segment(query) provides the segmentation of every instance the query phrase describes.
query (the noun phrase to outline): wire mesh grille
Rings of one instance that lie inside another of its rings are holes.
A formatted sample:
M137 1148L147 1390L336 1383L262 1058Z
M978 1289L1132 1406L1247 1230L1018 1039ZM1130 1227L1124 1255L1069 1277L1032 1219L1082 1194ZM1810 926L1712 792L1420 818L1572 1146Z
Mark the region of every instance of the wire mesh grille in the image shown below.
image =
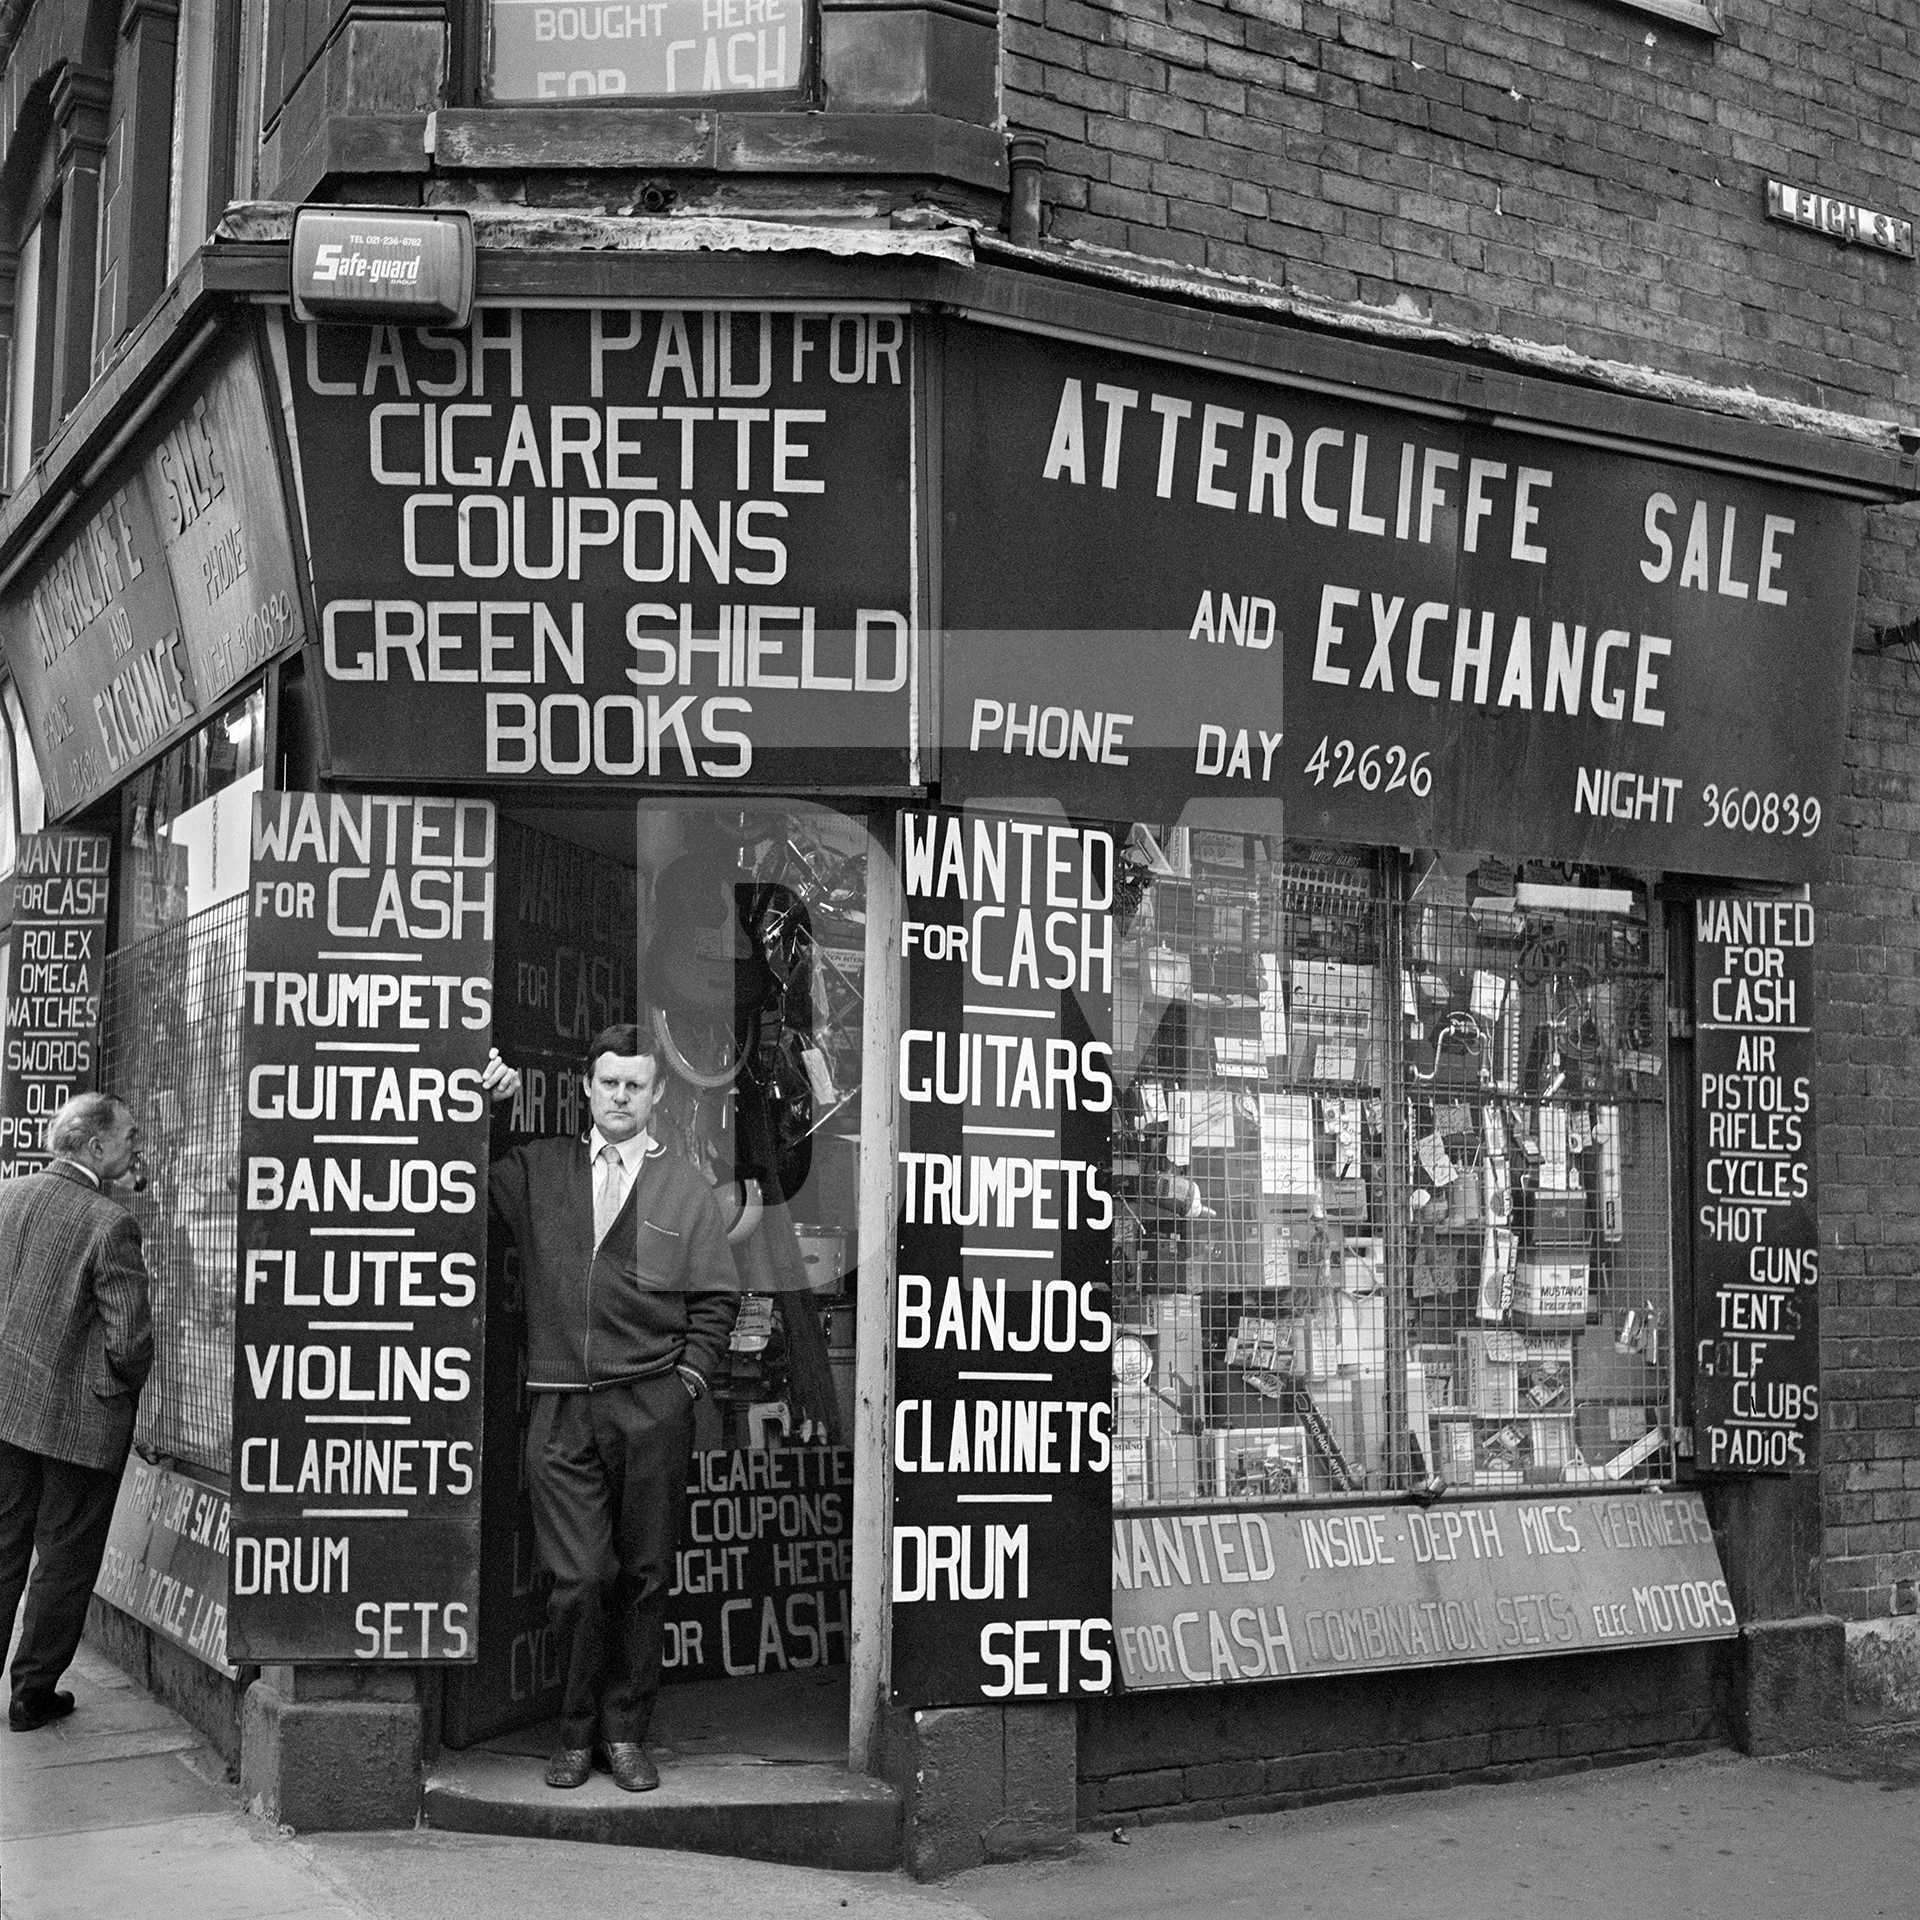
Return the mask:
M225 1473L230 1465L240 1106L239 1090L246 900L242 894L108 957L103 1015L103 1086L128 1102L139 1124L151 1178L148 1191L128 1202L140 1224L150 1279L156 1349L154 1367L142 1397L135 1440L150 1450Z
M1114 1174L1123 1205L1115 1252L1117 1504L1361 1495L1419 1487L1486 1490L1651 1477L1671 1470L1663 960L1643 894L1623 893L1620 912L1519 907L1512 870L1467 874L1232 834L1135 828L1129 851L1134 907L1117 981L1116 1048L1123 1089Z

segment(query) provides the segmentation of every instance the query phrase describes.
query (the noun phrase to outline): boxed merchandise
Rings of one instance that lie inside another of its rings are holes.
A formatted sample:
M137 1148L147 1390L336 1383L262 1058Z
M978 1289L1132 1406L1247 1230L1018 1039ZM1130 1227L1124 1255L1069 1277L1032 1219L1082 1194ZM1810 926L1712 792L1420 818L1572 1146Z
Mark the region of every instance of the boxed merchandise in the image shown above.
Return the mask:
M1299 1231L1294 1222L1284 1217L1276 1218L1269 1214L1264 1222L1261 1285L1267 1289L1289 1288L1293 1283L1296 1259L1304 1252L1295 1238Z
M1265 1199L1261 1205L1263 1249L1261 1283L1264 1287L1317 1286L1330 1284L1332 1255L1337 1236L1316 1221L1306 1209L1287 1200Z
M1537 1470L1559 1470L1571 1463L1574 1452L1573 1422L1570 1416L1543 1416L1529 1420L1532 1465Z
M1418 1367L1423 1381L1429 1407L1437 1411L1459 1404L1461 1397L1455 1390L1457 1351L1452 1343L1422 1343L1411 1349L1411 1363Z
M1298 1383L1318 1408L1358 1483L1387 1465L1385 1376L1376 1373L1309 1378Z
M1570 1413L1572 1377L1570 1340L1561 1351L1554 1342L1531 1345L1519 1363L1518 1382L1522 1409L1530 1414Z
M1264 953L1259 956L1259 992L1261 1016L1261 1044L1264 1057L1277 1063L1284 1062L1288 1052L1287 1027L1280 958L1276 955Z
M1161 1397L1190 1412L1198 1392L1202 1365L1200 1303L1195 1295L1162 1296L1153 1303L1157 1336L1157 1347L1154 1380Z
M1155 1401L1151 1389L1143 1384L1129 1387L1116 1385L1114 1391L1114 1432L1117 1439L1143 1439L1147 1433Z
M1459 1397L1462 1403L1481 1415L1505 1417L1519 1413L1518 1362L1512 1342L1495 1333L1469 1332L1457 1336Z
M1223 1363L1227 1368L1269 1372L1289 1370L1291 1358L1291 1322L1283 1319L1241 1315L1227 1340L1223 1354Z
M1654 1409L1643 1406L1607 1406L1607 1439L1616 1446L1634 1441L1639 1438L1655 1424Z
M1364 1179L1355 1176L1342 1178L1323 1178L1318 1182L1322 1207L1327 1219L1350 1223L1364 1223L1368 1215L1368 1196Z
M1261 1194L1311 1210L1319 1204L1320 1186L1316 1148L1317 1133L1311 1097L1303 1094L1261 1093L1258 1097L1260 1172Z
M1433 1470L1452 1483L1471 1482L1475 1472L1475 1429L1471 1418L1453 1417L1434 1421L1435 1449Z
M1385 1297L1379 1293L1357 1296L1335 1288L1318 1297L1306 1319L1308 1371L1321 1376L1367 1371L1378 1372L1384 1367Z
M1216 1033L1211 1038L1214 1071L1223 1077L1262 1078L1265 1072L1265 1059L1261 1051L1261 1040L1256 1036Z
M1200 1453L1203 1437L1198 1433L1179 1431L1169 1409L1157 1408L1149 1435L1148 1476L1153 1498L1162 1501L1199 1496L1203 1491L1200 1479Z
M1575 1327L1585 1323L1588 1288L1588 1266L1583 1262L1559 1261L1523 1257L1517 1262L1513 1308L1516 1324L1527 1327Z
M1406 1407L1409 1438L1416 1453L1411 1465L1431 1471L1434 1452L1432 1429L1432 1410L1426 1373L1417 1360L1409 1359L1406 1370ZM1382 1464L1390 1466L1391 1462L1384 1459L1384 1450Z
M1143 1440L1147 1432L1154 1396L1152 1383L1155 1370L1154 1346L1151 1337L1135 1332L1120 1332L1115 1335L1112 1354L1114 1429L1116 1439Z
M1308 1490L1310 1483L1307 1436L1304 1428L1296 1425L1281 1427L1239 1427L1219 1429L1212 1434L1212 1494L1219 1498L1286 1498Z
M1370 1295L1378 1292L1383 1282L1384 1261L1381 1241L1377 1238L1350 1236L1345 1239L1340 1252L1341 1281L1345 1291L1357 1295Z
M1571 1403L1572 1347L1571 1339L1497 1331L1462 1333L1457 1342L1456 1397L1479 1414L1503 1418L1563 1410Z
M1528 1423L1507 1423L1497 1427L1477 1429L1474 1480L1478 1486L1506 1486L1521 1484L1530 1463L1531 1436Z
M1377 970L1371 966L1295 960L1290 968L1292 1072L1325 1081L1364 1081L1370 1079L1374 1044L1373 1017Z
M1524 1187L1519 1194L1518 1225L1522 1245L1531 1250L1584 1251L1588 1245L1587 1195L1584 1190L1554 1191L1536 1187Z

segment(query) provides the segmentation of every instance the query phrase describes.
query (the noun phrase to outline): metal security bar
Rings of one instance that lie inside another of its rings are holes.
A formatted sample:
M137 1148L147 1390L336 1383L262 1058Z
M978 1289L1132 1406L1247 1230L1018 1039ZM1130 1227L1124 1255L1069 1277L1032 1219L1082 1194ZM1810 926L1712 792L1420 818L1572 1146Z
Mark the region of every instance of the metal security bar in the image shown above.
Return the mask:
M139 1124L151 1177L148 1191L128 1201L140 1224L151 1289L156 1351L154 1368L141 1401L135 1441L145 1448L224 1473L230 1469L233 1304L237 1255L241 1027L246 910L244 893L108 957L102 1017L102 1085L128 1102Z
M1443 862L1138 825L1129 842L1114 1036L1123 1099L1116 1129L1115 1503L1124 1505L1500 1489L1671 1473L1663 958L1643 890L1518 884L1512 868L1451 872Z

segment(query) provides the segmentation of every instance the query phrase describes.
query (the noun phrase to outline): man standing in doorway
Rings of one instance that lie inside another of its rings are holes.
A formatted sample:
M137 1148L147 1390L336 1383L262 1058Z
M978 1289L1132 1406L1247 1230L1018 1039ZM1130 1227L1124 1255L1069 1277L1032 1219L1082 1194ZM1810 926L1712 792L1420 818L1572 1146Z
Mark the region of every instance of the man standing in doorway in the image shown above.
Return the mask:
M658 1786L658 1772L644 1744L660 1683L664 1621L690 1466L694 1402L706 1393L724 1358L738 1307L738 1283L718 1204L706 1179L651 1138L648 1130L663 1073L653 1042L630 1024L602 1032L591 1045L586 1066L592 1127L585 1140L543 1139L513 1149L492 1164L489 1199L521 1253L528 1333L528 1474L538 1550L554 1582L549 1611L563 1651L562 1739L545 1772L549 1786L573 1788L588 1780L597 1737L617 1785L635 1793ZM483 1079L496 1101L514 1093L519 1075L494 1054Z
M74 1694L55 1690L78 1648L132 1439L136 1403L154 1358L148 1283L137 1222L105 1189L131 1170L139 1134L128 1108L109 1094L93 1092L69 1099L49 1121L46 1138L53 1158L45 1168L0 1185L0 1638L9 1637L24 1589L27 1602L20 1643L12 1663L9 1727L31 1732L73 1711Z

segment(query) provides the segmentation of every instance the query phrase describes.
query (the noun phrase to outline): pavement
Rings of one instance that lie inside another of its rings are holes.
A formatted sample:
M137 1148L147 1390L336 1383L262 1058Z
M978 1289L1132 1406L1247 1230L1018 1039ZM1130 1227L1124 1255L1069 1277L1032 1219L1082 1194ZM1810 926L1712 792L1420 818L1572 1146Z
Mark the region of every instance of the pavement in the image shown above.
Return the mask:
M659 1849L434 1832L294 1836L244 1814L222 1763L195 1732L89 1648L66 1680L80 1704L72 1718L29 1735L0 1732L0 1914L7 1920L497 1920L872 1920L1237 1920L1670 1920L1867 1920L1920 1914L1920 1724L1860 1733L1842 1746L1788 1759L1758 1761L1723 1751L1519 1783L1347 1801L1289 1813L1085 1834L1073 1858L978 1870L926 1887L897 1872L832 1872Z

